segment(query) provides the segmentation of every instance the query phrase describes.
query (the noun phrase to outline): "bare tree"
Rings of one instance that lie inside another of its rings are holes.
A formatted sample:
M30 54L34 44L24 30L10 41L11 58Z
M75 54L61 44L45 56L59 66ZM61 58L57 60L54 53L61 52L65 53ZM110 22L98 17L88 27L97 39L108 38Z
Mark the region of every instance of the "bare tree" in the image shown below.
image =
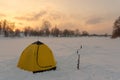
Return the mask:
M80 32L79 29L76 29L75 32L75 36L80 36Z
M113 29L112 38L115 38L120 37L120 17L119 15L118 19L116 19L113 25Z
M49 36L50 32L50 30L49 30L51 26L51 23L48 21L44 21L42 24L41 31L42 31L44 36Z
M19 29L15 29L15 36L20 37L20 30Z
M2 33L2 23L0 21L0 36Z
M82 31L82 36L89 36L89 33L86 31Z
M24 35L26 36L30 36L31 28L32 27L28 26L24 28Z
M58 37L60 35L60 31L55 25L55 27L51 29L51 35L56 36L54 37Z
M69 35L70 34L68 29L64 29L63 34L64 37L68 37Z

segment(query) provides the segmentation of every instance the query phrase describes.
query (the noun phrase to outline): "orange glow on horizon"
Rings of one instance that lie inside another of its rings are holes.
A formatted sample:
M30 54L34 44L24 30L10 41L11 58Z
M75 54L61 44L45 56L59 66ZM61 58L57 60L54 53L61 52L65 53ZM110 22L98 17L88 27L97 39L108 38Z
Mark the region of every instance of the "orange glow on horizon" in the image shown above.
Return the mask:
M41 27L44 20L48 20L51 24L53 28L54 27L57 25L58 28L63 29L78 29L81 31L85 30L91 33L111 33L113 22L119 15L120 14L120 10L117 9L120 5L119 6L120 1L118 0L113 0L109 2L109 6L108 3L108 1L102 0L98 1L98 0L89 1L91 0L53 0L11 0L0 0L0 15L1 19L0 20L4 20L5 19L11 22L14 22L17 30L18 27L18 29L23 30L24 27L29 26L33 28ZM114 6L111 6L112 5Z

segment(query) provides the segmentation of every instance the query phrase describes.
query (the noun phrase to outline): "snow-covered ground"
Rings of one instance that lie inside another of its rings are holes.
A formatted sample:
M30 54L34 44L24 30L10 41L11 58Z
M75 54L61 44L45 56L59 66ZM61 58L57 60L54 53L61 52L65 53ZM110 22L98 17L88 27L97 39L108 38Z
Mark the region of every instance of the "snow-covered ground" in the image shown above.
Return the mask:
M52 50L54 54L55 58L57 62L57 70L55 71L48 71L40 73L34 74L32 72L28 72L20 69L16 67L20 55L24 48L25 48L30 44L39 39L37 37L19 38L6 38L0 37L0 80L120 80L120 39L112 39L103 37L97 38L99 37L91 37L69 38L46 38L40 37L39 40L43 42L49 46ZM77 57L76 50L80 48L81 45L84 47L79 51L81 56L80 57L80 70L77 70Z

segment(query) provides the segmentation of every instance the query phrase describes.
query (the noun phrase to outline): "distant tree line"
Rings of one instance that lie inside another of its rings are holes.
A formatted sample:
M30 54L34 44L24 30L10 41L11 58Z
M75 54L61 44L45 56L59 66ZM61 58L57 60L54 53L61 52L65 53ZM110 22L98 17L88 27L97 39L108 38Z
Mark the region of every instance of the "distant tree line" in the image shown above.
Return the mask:
M106 36L107 38L108 34L99 35L95 34L90 34L86 31L81 31L81 33L79 29L72 30L68 29L60 30L57 26L53 27L52 27L50 22L48 21L43 21L42 26L35 29L31 28L33 27L28 26L23 29L23 31L20 31L20 30L16 28L15 23L7 21L8 20L2 20L4 21L0 21L0 35L3 35L5 37L17 37L26 36L24 37L31 36L45 36L60 37L74 37L89 36Z

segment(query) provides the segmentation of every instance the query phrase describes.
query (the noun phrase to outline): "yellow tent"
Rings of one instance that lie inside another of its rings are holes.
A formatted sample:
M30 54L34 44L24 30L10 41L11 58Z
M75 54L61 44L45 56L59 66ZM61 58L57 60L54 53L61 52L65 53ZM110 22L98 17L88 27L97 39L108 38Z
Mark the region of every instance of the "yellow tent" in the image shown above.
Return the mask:
M33 43L26 48L24 50L22 53L17 66L22 69L29 71L32 71L33 73L49 70L53 70L51 69L55 70L56 68L56 63L52 52L48 46L43 43L39 41L37 41Z

